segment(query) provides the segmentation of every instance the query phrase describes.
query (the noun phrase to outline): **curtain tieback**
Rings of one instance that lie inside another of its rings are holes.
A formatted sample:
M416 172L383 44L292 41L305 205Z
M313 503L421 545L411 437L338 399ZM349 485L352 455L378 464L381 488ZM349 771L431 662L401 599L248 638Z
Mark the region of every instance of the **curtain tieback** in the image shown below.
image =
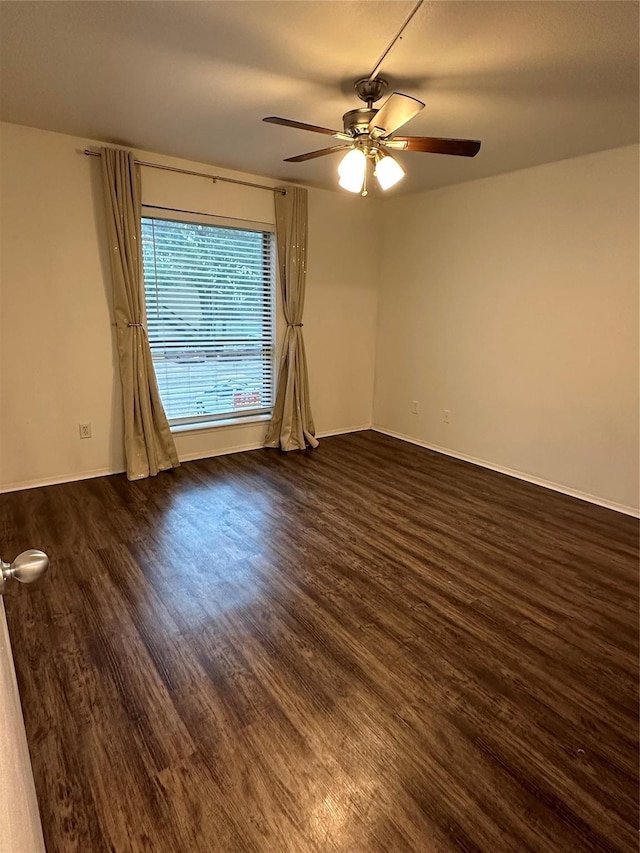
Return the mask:
M286 325L290 328L299 327L303 327L304 324L302 323L289 323Z
M127 326L131 328L131 327L144 328L143 324L141 323L128 323Z

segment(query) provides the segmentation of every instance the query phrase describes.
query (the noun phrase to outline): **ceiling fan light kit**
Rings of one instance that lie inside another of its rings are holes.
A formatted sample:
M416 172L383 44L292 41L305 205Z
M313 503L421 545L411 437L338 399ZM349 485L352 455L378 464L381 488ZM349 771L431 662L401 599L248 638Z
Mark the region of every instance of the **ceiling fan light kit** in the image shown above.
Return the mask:
M377 150L375 157L376 164L374 174L382 190L386 190L392 187L405 176L405 171L397 160L391 155Z
M352 148L345 156L338 167L339 185L350 192L367 194L366 189L366 182L367 168L372 156L360 148ZM382 190L388 190L404 177L405 172L401 165L390 155L376 149L373 153L373 159L375 164L373 173L377 180Z
M332 136L343 144L287 158L284 162L302 162L340 151L346 152L338 167L339 185L350 192L367 195L367 175L369 164L373 165L373 173L383 191L389 189L404 177L405 171L388 150L417 152L472 157L478 153L481 143L475 140L422 137L394 137L395 132L424 108L425 104L413 97L393 91L378 110L372 105L384 95L388 87L387 81L377 75L381 63L424 1L419 1L376 65L370 76L356 81L354 87L359 98L366 103L367 107L348 111L343 117L343 132L274 116L266 117L262 121Z
M359 148L351 148L341 161L338 168L339 184L344 189L354 193L359 193L363 188L366 174L367 160L365 153Z

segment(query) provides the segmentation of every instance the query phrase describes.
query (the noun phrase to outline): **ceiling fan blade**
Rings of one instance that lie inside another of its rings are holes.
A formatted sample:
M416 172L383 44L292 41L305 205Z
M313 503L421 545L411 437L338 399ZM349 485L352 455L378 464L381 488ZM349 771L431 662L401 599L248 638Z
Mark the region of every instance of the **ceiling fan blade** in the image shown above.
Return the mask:
M395 137L389 140L380 140L385 147L400 150L470 157L475 156L481 148L481 142L477 140L419 137Z
M315 132L333 136L340 138L351 139L351 137L342 132L318 126L274 116L262 118L264 122Z
M320 157L339 151L348 149L352 147L351 145L340 145L331 147L288 158L285 158L284 162L301 162Z
M374 136L387 136L403 125L424 108L425 104L415 98L399 93L394 92L388 97L369 124L368 131Z

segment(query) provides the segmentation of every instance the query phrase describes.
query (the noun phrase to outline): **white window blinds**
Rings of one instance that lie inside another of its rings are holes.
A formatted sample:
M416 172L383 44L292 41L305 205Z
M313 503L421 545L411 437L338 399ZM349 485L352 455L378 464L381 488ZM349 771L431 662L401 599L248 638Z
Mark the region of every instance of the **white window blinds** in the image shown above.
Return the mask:
M148 336L161 396L170 424L181 424L268 413L273 403L274 305L273 266L273 235L267 231L246 230L195 223L142 217L142 241Z

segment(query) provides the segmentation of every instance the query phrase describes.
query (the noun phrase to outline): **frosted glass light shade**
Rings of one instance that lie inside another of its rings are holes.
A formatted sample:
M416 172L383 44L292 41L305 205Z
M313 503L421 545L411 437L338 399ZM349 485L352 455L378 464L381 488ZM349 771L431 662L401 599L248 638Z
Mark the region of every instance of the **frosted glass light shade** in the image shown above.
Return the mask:
M340 163L338 168L339 180L339 185L350 192L357 193L361 191L364 181L366 166L366 157L362 150L356 148L349 151L344 157Z
M404 177L405 172L398 162L391 155L383 155L377 161L375 175L381 188L385 190L389 189Z

